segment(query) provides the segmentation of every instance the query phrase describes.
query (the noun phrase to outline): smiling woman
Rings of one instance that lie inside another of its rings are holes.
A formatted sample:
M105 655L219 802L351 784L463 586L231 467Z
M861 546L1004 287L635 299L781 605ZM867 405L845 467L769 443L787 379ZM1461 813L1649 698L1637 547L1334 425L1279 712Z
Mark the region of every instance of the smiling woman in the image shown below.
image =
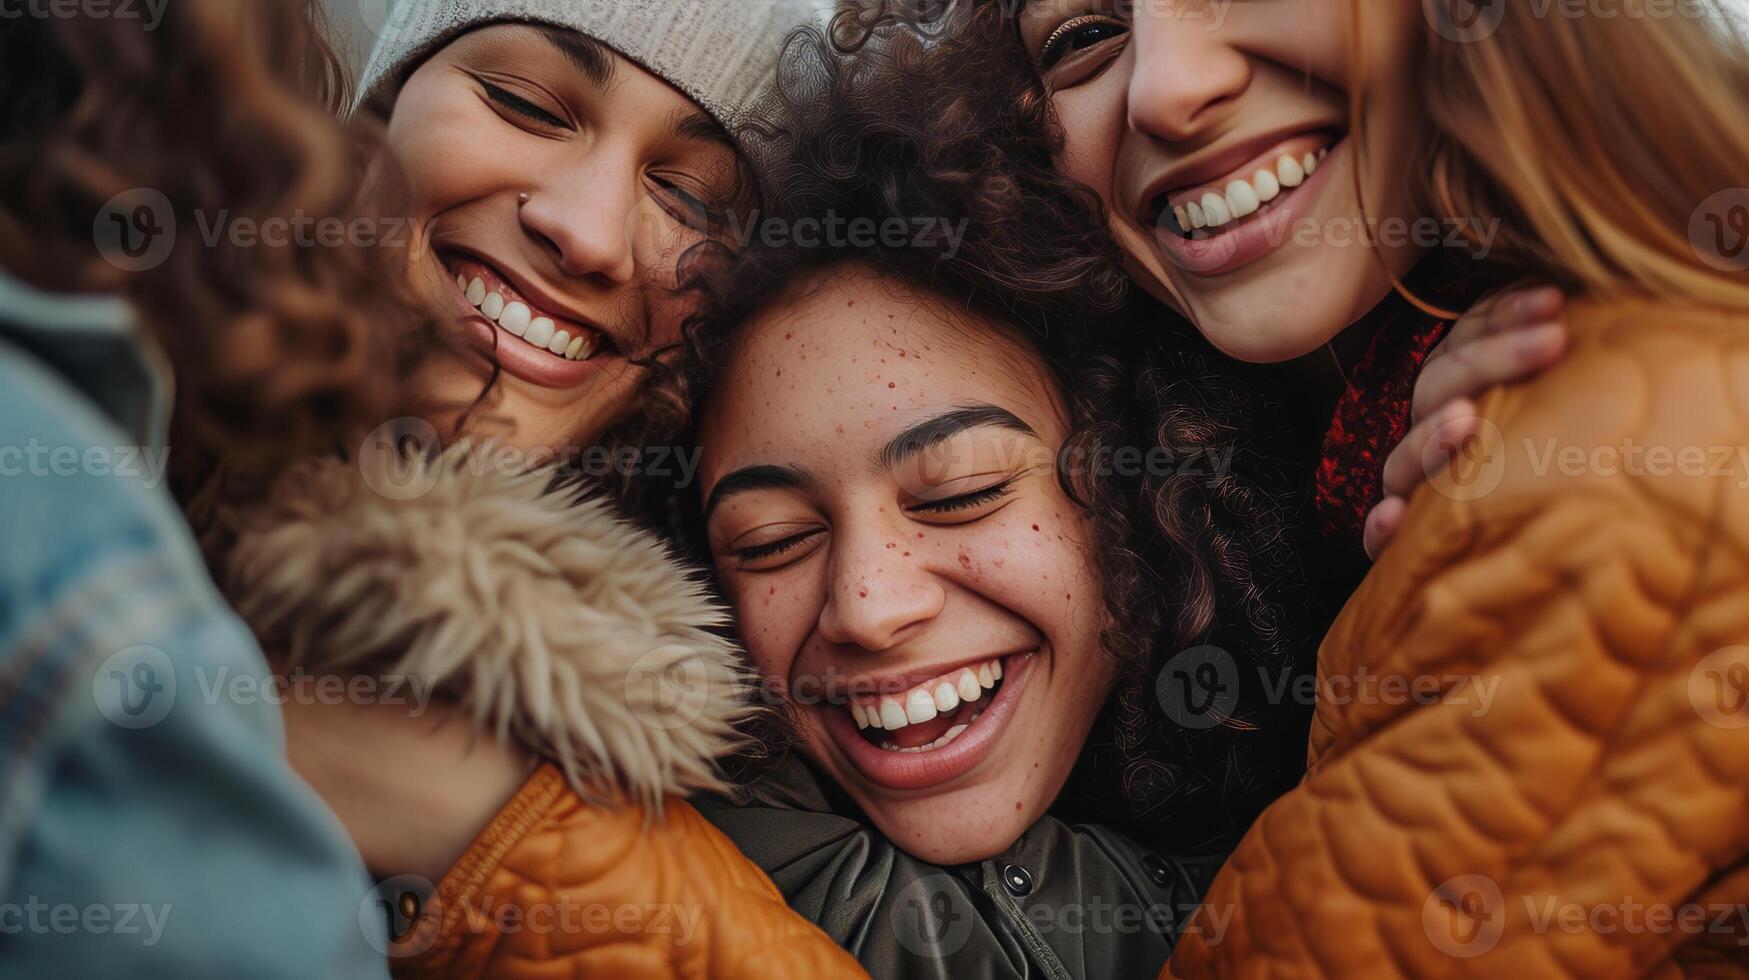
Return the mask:
M410 183L420 237L412 272L430 299L464 322L472 349L433 359L414 381L423 401L413 409L445 430L571 453L600 441L638 441L636 433L611 433L624 422L644 433L638 395L680 342L680 323L697 305L685 287L704 259L719 252L728 210L745 200L751 182L725 126L768 78L782 30L806 22L813 5L804 0L745 8L706 23L702 8L678 8L662 20L640 4L523 3L517 9L407 1L395 13L365 76L367 114L385 121L388 146Z
M901 848L928 861L958 865L998 854L1044 813L1064 783L1117 672L1101 648L1102 610L1092 524L1061 483L1055 462L1069 435L1068 407L1054 374L1011 325L957 313L952 299L916 292L866 268L852 265L801 278L744 326L701 414L702 486L708 489L708 539L753 662L787 689L820 691L818 701L793 703L803 750Z

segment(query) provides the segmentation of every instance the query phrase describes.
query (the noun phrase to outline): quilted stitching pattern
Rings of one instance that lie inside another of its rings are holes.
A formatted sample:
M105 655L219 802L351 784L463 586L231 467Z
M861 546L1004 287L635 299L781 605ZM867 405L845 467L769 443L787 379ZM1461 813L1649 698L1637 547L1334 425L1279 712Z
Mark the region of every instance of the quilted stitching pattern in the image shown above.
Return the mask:
M569 789L555 766L539 769L441 884L433 914L441 916L442 927L427 949L391 964L396 978L507 978L511 980L564 977L661 978L765 978L866 977L856 960L789 908L771 881L688 803L670 799L659 822L649 822L640 807L591 807Z
M1451 475L1418 492L1401 533L1339 619L1320 651L1320 691L1306 780L1264 814L1219 877L1167 971L1182 976L1709 976L1749 974L1749 726L1749 656L1729 652L1749 643L1749 469L1736 447L1749 447L1749 318L1642 304L1574 308L1572 357L1541 380L1489 396L1481 413L1497 425ZM1439 683L1439 700L1327 697L1325 683L1367 676ZM1692 917L1687 924L1645 918L1658 906ZM1704 463L1676 470L1657 446Z

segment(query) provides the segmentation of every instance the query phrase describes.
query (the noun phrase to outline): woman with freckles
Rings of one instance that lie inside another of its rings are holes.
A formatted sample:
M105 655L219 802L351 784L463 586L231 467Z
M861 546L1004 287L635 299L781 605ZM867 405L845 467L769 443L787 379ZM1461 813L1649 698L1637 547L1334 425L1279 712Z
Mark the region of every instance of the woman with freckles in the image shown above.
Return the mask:
M765 765L730 805L698 805L777 881L794 907L848 946L874 975L1127 976L1155 968L1196 899L1196 879L1210 860L1173 860L1115 829L1059 817L1058 799L1109 705L1125 660L1105 639L1114 624L1101 543L1119 532L1076 494L1096 481L1059 463L1076 432L1093 423L1068 395L1069 373L1049 360L1040 341L986 298L938 292L881 257L801 258L778 255L747 260L792 268L747 271L765 297L719 336L698 381L701 464L697 518L740 638L783 722ZM1107 905L1135 919L1129 931L1064 926Z

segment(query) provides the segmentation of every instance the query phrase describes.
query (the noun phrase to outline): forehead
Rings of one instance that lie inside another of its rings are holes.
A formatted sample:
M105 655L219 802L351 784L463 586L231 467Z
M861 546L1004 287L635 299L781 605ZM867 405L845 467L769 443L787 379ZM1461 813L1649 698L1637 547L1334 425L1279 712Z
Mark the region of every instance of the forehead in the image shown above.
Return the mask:
M1013 329L936 297L863 270L849 268L797 284L746 325L707 415L706 441L814 452L881 442L919 420L975 401L1006 408L1043 436L1063 429L1055 384L1046 365Z

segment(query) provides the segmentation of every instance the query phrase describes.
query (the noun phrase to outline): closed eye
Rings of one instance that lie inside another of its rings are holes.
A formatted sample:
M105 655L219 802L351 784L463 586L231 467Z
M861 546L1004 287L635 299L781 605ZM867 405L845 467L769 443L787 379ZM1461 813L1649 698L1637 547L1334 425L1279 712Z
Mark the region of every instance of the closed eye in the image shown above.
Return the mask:
M731 550L731 554L742 567L775 558L790 552L801 546L821 533L820 529L816 528L769 543Z
M480 80L489 100L498 106L523 118L551 128L567 129L571 127L568 122L528 100L502 87L485 80Z
M913 512L931 514L947 514L970 510L1001 499L1009 495L1013 489L1011 479L984 489L937 501L932 501L915 504L908 509Z

